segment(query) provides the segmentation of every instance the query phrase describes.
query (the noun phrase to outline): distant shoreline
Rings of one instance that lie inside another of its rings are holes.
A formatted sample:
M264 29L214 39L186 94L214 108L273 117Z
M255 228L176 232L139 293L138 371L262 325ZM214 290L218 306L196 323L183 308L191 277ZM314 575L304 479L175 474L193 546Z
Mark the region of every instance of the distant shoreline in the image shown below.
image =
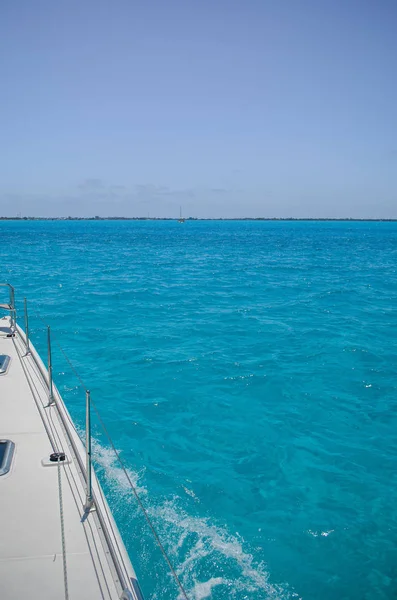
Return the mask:
M397 218L307 218L296 218L290 217L286 218L268 217L242 217L234 218L230 217L208 218L203 218L189 217L184 219L186 222L191 221L293 221L348 222L397 222ZM178 221L178 217L101 217L97 216L93 217L8 217L0 216L0 221Z

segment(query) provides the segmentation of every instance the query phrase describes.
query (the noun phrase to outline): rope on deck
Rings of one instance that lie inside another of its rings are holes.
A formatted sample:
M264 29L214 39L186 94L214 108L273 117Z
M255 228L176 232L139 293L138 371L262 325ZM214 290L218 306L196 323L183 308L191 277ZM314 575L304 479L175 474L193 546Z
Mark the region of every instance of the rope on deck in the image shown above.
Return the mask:
M59 498L60 514L61 532L62 548L63 566L64 586L65 600L69 600L68 583L67 571L66 548L65 531L64 524L63 501L62 491L61 470L61 460L59 455L58 457L57 465L58 473L58 484Z

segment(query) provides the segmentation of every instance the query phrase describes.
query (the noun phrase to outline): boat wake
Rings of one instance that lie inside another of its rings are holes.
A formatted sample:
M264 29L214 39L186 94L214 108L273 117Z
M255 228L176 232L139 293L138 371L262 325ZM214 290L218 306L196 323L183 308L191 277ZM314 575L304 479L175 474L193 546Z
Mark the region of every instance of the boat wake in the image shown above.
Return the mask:
M166 500L161 505L151 507L150 512L169 539L174 540L174 546L169 550L175 558L183 559L178 565L177 573L185 582L189 582L187 586L194 600L199 600L212 597L212 592L219 586L223 587L223 593L215 596L221 598L258 598L281 599L293 597L285 586L280 586L269 582L269 574L264 563L256 563L252 555L244 549L245 541L239 536L232 535L223 528L210 523L209 519L189 515L180 505L180 499L176 496L171 500ZM206 581L198 581L198 576L202 573L213 575Z
M120 465L111 447L104 446L96 439L92 437L92 450L97 472L102 472L108 482L117 493L123 496L131 496L131 488L123 470ZM142 478L144 473L144 468L140 474L128 469L127 472L138 494L142 496L147 494L147 489L139 483ZM84 440L85 432L82 436Z
M147 488L143 484L144 470L139 473L128 471L138 493L143 498L147 511L182 582L191 600L203 600L207 598L244 600L269 599L276 600L297 599L298 595L292 592L286 584L280 585L271 583L265 563L258 563L246 549L247 544L241 536L230 534L225 528L212 524L208 518L190 515L182 505L183 499L176 495L170 499L154 500L149 501ZM115 513L125 513L125 502L128 497L128 515L131 519L131 510L136 511L136 503L125 475L112 450L93 439L92 446L96 469L100 478L104 478L110 493L109 502ZM158 588L150 591L152 600L168 597L164 592L168 582L160 584ZM130 527L123 528L123 517L117 521L127 546ZM146 548L142 562L149 567L153 559ZM176 600L183 600L180 595Z

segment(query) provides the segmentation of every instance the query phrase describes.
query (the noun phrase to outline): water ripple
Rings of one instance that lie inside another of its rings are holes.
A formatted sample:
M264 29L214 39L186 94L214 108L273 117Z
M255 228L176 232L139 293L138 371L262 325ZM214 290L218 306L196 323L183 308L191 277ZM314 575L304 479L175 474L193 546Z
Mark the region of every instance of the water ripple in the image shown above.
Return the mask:
M44 354L44 330L34 311L44 315L90 388L112 435L192 599L228 599L301 598L314 600L396 597L397 527L397 388L396 377L397 225L393 223L311 223L187 222L184 227L172 222L14 222L0 222L0 235L3 257L1 278L15 284L20 304L24 295L30 300L32 337ZM100 476L148 599L176 600L177 595L160 556L95 423L95 454ZM77 423L84 424L84 399L60 353L54 348L57 382Z

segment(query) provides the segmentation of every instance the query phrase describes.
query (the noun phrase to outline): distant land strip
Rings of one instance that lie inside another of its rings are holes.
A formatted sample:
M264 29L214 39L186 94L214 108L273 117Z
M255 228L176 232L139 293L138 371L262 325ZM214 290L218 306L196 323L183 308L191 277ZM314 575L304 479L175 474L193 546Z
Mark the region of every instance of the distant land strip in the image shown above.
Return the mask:
M211 217L207 218L203 217L185 217L183 221L311 221L364 222L397 222L397 218L358 218L306 217L294 218L296 217ZM50 217L14 216L12 217L0 216L0 221L180 221L179 217L120 217L116 216L108 217L102 217L98 216L90 217L75 217L71 216L65 217Z

